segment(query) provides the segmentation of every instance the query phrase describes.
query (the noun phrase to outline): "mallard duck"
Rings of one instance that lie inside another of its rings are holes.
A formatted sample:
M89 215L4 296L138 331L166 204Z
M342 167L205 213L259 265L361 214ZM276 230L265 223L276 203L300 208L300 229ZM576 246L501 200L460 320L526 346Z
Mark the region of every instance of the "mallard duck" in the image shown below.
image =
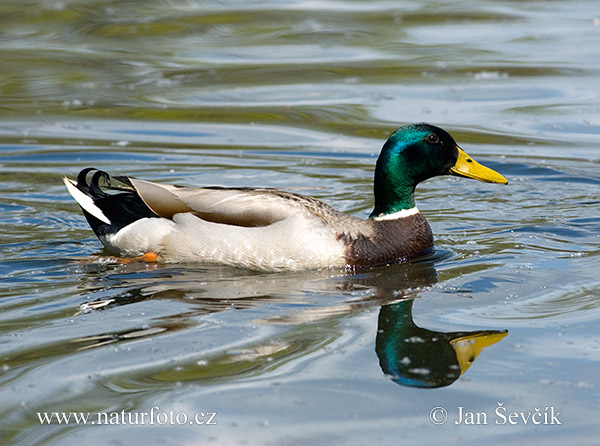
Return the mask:
M235 188L209 187L195 188L155 183L124 176L109 176L106 172L92 168L82 170L75 181L63 178L67 189L80 206L91 227L106 248L122 256L141 256L145 259L169 262L186 261L216 263L267 271L296 270L341 266L350 268L381 265L405 261L428 252L433 248L433 236L429 225L415 205L414 193L417 184L429 178L440 175L452 175L476 179L485 182L506 184L507 180L500 174L478 163L461 149L449 133L436 126L422 123L401 127L392 134L384 145L376 163L374 179L375 207L366 220L345 214L314 198L270 188Z

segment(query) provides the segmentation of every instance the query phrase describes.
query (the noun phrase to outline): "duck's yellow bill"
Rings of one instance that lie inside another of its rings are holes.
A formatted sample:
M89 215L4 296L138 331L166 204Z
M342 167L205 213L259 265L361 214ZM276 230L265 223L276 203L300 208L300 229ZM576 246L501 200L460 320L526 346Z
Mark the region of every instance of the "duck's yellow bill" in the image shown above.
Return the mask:
M458 159L454 166L450 168L450 174L452 175L470 178L489 183L494 183L507 184L508 182L505 177L493 170L478 163L458 146L457 145L458 155Z
M471 365L483 349L498 342L507 335L507 331L500 332L483 332L465 336L450 341L450 343L456 352L461 369L461 374L465 372Z

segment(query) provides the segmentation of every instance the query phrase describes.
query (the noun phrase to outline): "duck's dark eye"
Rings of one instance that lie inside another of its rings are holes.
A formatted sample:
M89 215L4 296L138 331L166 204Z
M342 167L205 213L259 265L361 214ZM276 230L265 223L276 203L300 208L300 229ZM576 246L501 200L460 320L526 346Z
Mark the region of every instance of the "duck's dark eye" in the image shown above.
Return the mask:
M426 137L427 142L431 144L436 144L440 142L440 140L438 136L436 134L432 133Z

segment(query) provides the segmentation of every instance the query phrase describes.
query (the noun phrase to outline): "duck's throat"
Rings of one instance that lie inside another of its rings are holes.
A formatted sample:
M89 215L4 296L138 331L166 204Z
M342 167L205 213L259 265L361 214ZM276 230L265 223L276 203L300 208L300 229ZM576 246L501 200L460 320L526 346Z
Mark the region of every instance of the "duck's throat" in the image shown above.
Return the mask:
M391 218L395 218L412 215L418 212L415 204L414 193L415 188L409 185L404 187L397 187L393 189L383 189L375 190L375 205L374 209L370 215L370 218L384 219Z

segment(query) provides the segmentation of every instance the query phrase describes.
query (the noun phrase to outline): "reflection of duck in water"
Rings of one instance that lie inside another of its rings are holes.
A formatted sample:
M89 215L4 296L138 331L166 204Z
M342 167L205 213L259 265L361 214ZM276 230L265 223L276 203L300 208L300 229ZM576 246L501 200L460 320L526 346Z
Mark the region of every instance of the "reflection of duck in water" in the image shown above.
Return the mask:
M437 332L418 327L413 321L412 314L413 299L382 306L379 314L378 331L376 342L376 350L382 370L396 383L409 387L432 388L448 386L460 377L471 365L483 349L497 342L507 334L506 330L500 331L446 332Z
M124 274L120 268L115 275L102 276L90 275L93 280L84 287L93 296L100 294L104 297L81 305L82 313L113 306L134 304L147 299L164 299L186 302L185 313L154 319L151 326L127 328L77 339L78 349L85 349L182 330L199 323L198 316L235 309L247 309L275 303L284 311L273 311L269 318L253 319L253 323L289 325L289 330L283 334L276 330L277 338L268 337L258 342L249 341L245 349L259 356L266 355L278 346L298 344L326 345L338 335L333 327L341 323L346 318L381 305L377 332L376 349L383 371L399 384L418 387L438 387L451 384L467 369L483 348L496 342L506 335L506 331L488 331L447 333L430 331L416 326L412 319L412 304L422 291L437 282L437 274L432 260L443 258L444 253L438 251L437 256L426 261L369 270L361 274L337 276L327 271L287 273L282 275L258 274L240 270L221 268L207 270L180 267L154 271L157 276L154 281L136 273L140 265L129 264L132 274ZM313 301L305 302L306 295L329 296L316 305ZM311 340L306 339L307 330L299 327L311 323ZM224 350L221 355L224 361L235 360ZM406 300L392 304L387 304L392 299L396 302L399 296ZM314 329L323 326L326 330ZM330 297L341 296L341 300ZM337 320L338 324L329 323Z

